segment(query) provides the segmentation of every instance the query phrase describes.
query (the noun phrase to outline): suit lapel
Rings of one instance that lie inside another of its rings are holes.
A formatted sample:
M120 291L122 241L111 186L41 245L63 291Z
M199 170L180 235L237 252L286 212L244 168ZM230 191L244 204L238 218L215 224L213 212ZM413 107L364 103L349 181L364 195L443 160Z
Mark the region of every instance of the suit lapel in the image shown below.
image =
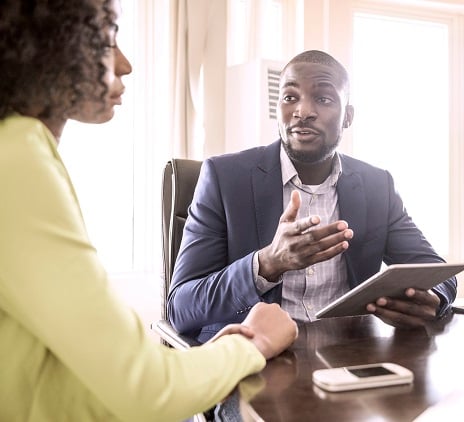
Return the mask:
M283 203L282 176L280 162L280 140L260 150L256 165L252 170L252 185L256 214L256 220L259 239L259 246L263 247L271 242L277 228L279 219L283 211ZM367 207L363 181L360 175L341 154L342 164L342 174L337 184L337 189L340 218L346 220L354 232L355 236L353 240L357 243L362 241L366 231Z
M337 189L340 218L347 221L354 234L354 240L357 244L364 238L366 230L367 212L367 205L363 181L359 173L354 170L341 155L342 159L342 174L339 179L337 185Z
M258 235L259 239L259 247L262 248L271 242L276 231L279 219L283 211L283 203L282 180L280 164L280 141L277 141L262 149L257 161L257 165L252 170L252 185Z

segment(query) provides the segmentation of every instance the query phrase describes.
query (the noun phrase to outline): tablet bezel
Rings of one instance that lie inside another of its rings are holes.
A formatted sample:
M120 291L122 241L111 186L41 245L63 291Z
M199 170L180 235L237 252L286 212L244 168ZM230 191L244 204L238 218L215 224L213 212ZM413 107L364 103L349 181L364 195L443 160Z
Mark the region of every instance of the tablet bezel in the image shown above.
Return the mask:
M367 314L366 305L373 302L380 297L400 297L404 296L404 291L410 287L423 290L427 290L431 288L464 270L464 263L418 263L414 264L395 264L387 267L360 284L316 313L316 318L351 316Z

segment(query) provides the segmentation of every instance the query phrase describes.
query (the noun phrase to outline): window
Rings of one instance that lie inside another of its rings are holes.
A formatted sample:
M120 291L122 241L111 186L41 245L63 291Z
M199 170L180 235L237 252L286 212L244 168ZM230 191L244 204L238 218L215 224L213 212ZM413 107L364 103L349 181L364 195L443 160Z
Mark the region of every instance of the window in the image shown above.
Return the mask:
M113 273L127 272L134 270L133 254L134 250L134 123L134 115L137 111L134 94L133 75L127 75L122 79L126 89L123 99L123 105L116 109L115 117L108 123L101 125L91 125L69 120L64 130L59 149L75 186L91 241L96 246L99 256L107 270ZM133 46L134 42L134 9L125 7L119 23L118 44L130 61L134 62Z
M344 136L343 151L391 170L409 212L438 251L450 260L462 260L464 256L464 220L464 168L461 164L464 153L464 6L456 0L417 1L357 0L346 2L335 0L228 0L228 27L227 60L228 67L258 59L285 61L305 49L323 49L340 59L351 70L353 101L356 111L354 126ZM161 260L160 243L160 184L162 168L172 152L172 60L170 43L174 42L170 26L174 2L167 0L121 0L123 12L118 41L133 65L133 74L123 78L127 88L123 106L119 108L113 121L101 126L91 126L70 122L63 135L59 149L68 168L80 200L90 237L110 275L144 272L157 274ZM202 139L201 127L197 137Z
M449 37L447 24L429 20L408 19L374 14L358 13L354 15L353 64L353 102L355 106L355 122L353 128L353 153L356 157L389 170L393 174L397 188L402 196L409 213L428 239L441 255L447 256L449 251L449 174Z
M286 55L285 48L288 40L292 35L285 25L285 17L290 14L291 7L283 0L228 0L228 55L227 62L229 66L245 63L255 59L282 60ZM293 28L293 21L288 26Z
M161 257L160 191L163 166L170 156L170 124L171 106L169 102L169 39L169 0L147 0L135 2L122 0L122 14L119 24L118 43L133 65L133 73L122 78L126 88L122 106L118 107L112 121L101 125L91 125L68 121L61 140L59 150L72 178L82 209L89 236L112 279L140 279L144 277L159 280Z

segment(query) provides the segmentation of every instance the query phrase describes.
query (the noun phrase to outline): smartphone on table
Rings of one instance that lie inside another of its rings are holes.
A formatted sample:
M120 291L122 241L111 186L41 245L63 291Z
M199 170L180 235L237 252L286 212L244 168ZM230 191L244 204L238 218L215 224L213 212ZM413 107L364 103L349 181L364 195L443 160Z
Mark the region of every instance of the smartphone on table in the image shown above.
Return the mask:
M319 387L325 390L335 392L388 386L412 383L414 378L412 371L397 364L388 362L371 364L324 369L314 371L312 377L313 382Z

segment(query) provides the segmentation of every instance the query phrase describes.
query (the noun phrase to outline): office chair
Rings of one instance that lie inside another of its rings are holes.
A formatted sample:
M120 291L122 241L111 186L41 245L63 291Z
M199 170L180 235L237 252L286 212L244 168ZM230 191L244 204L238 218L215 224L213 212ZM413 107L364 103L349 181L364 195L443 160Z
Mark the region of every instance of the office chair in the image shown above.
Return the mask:
M198 178L202 162L188 159L173 159L165 165L162 178L162 250L163 264L161 290L161 319L151 326L160 336L163 344L179 349L184 349L200 344L193 339L178 334L170 324L167 317L167 297L176 258L179 250L189 205L190 205Z
M161 319L151 326L157 332L164 344L174 348L184 350L201 344L195 340L177 333L167 319L167 297L174 267L182 239L183 231L188 212L188 208L192 201L193 195L198 179L202 162L188 159L173 159L165 165L162 178L162 251L163 263L161 293ZM193 422L207 422L215 420L213 407L207 411L193 416Z
M162 255L163 263L161 289L161 319L152 325L152 329L159 335L163 344L182 350L201 344L193 339L181 335L172 327L167 318L167 297L176 258L179 250L185 223L190 205L198 178L202 162L188 159L173 159L165 165L162 177L162 187L161 191L162 201ZM202 414L193 415L193 422L205 422L212 419L214 410L210 410Z

